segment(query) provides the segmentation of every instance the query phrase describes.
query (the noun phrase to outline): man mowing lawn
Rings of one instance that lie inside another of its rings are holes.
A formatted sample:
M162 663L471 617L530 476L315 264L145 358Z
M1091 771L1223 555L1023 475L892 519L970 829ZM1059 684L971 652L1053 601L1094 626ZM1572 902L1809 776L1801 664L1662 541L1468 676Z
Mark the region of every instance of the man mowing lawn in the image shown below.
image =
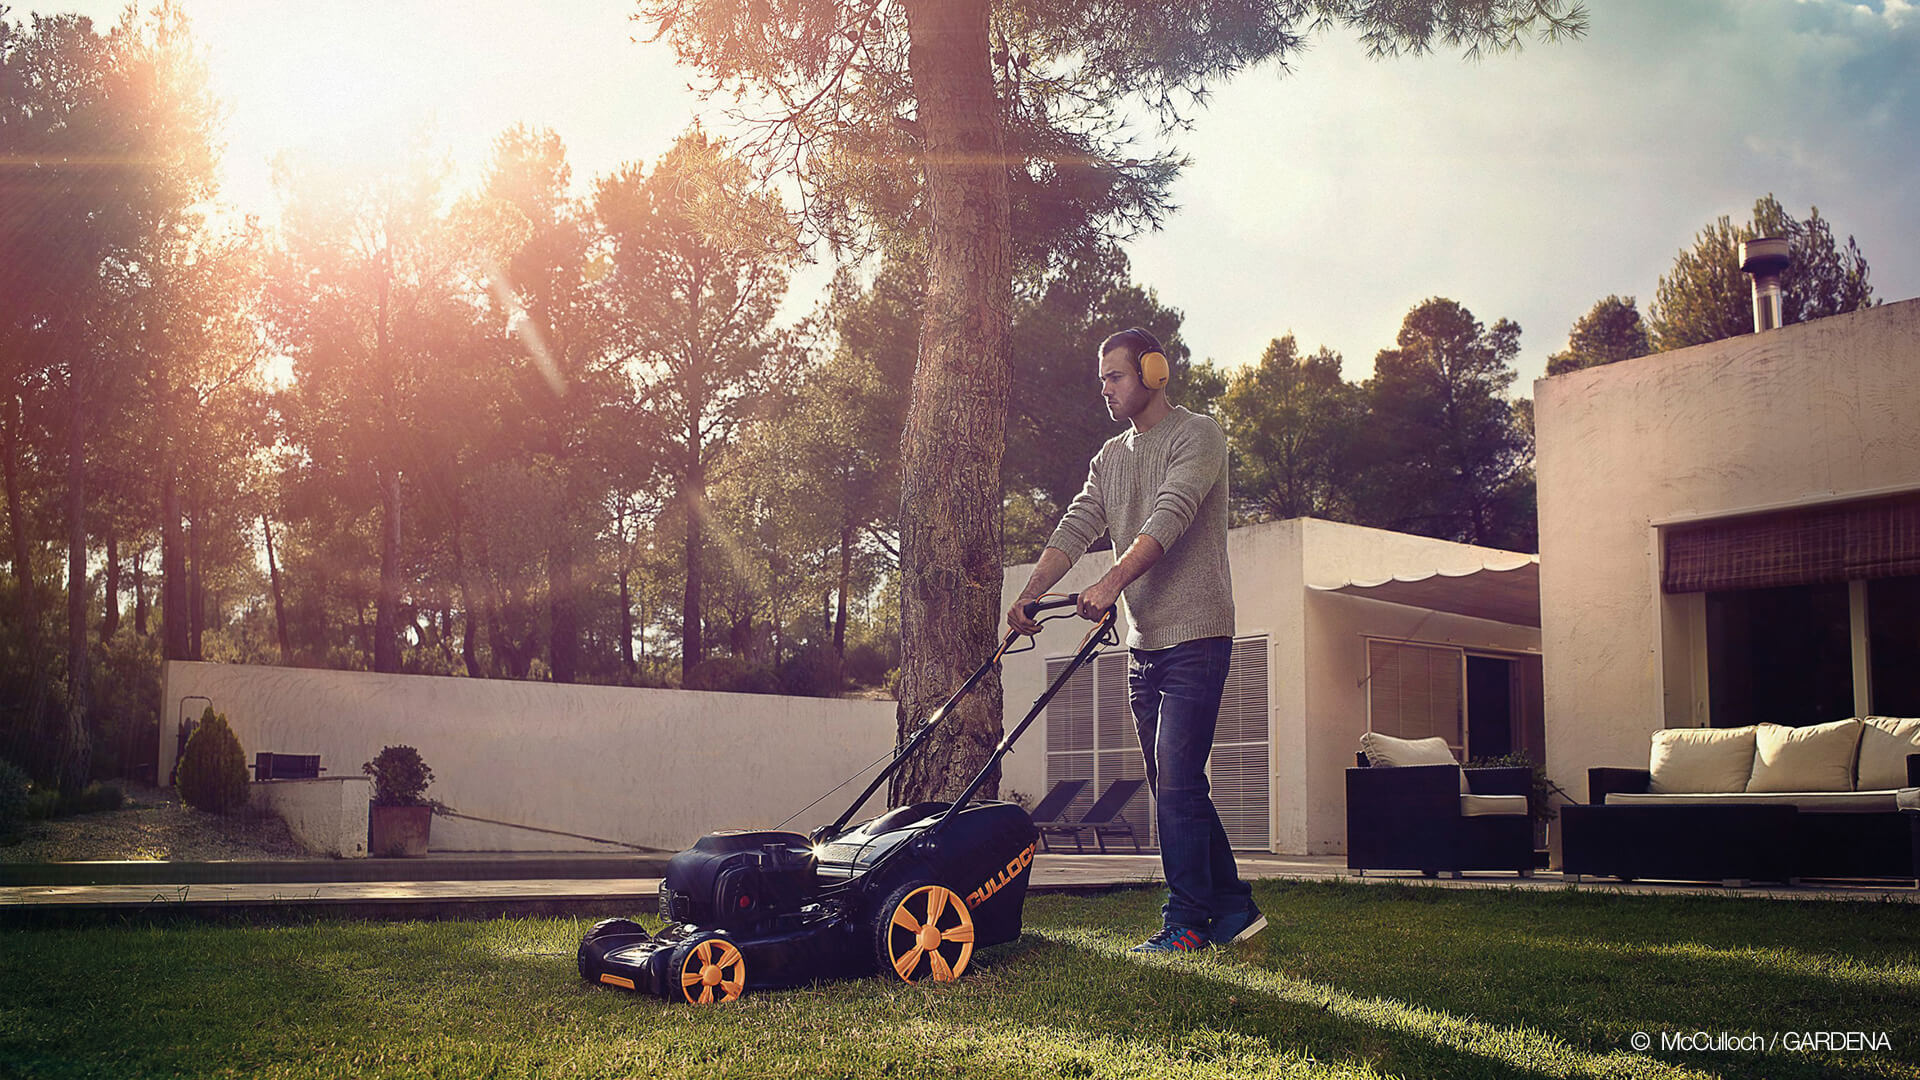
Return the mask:
M1087 483L1070 504L1008 615L1009 626L1031 635L1040 628L1022 609L1057 583L1103 531L1112 533L1116 563L1098 582L1079 593L1079 613L1091 621L1119 600L1129 615L1129 694L1149 785L1154 795L1168 897L1162 911L1162 927L1133 951L1184 953L1245 940L1267 926L1238 872L1205 775L1230 659L1235 622L1227 547L1228 456L1224 432L1214 420L1167 402L1168 361L1158 340L1145 329L1133 328L1108 336L1100 348L1098 370L1105 406L1113 419L1130 421L1129 429L1105 443L1091 461Z

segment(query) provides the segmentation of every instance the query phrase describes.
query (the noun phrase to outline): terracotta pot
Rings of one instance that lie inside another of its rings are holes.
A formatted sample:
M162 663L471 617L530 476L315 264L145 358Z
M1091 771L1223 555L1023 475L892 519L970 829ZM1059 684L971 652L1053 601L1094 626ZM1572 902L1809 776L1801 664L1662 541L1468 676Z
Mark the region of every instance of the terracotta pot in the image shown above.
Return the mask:
M427 852L432 813L432 806L389 806L371 803L369 814L369 854L378 857L423 857Z

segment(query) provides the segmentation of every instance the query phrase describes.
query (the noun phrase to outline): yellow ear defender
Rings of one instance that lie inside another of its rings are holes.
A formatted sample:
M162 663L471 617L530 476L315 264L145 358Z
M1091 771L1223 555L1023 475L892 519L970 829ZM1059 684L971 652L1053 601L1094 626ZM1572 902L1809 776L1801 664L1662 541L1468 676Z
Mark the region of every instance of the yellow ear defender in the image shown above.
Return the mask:
M1166 386L1170 377L1169 363L1165 354L1157 350L1153 350L1140 355L1139 362L1142 383L1149 389L1159 389Z
M1140 327L1132 327L1122 333L1132 339L1136 348L1142 349L1137 361L1142 384L1149 389L1162 389L1168 384L1170 377L1170 366L1159 342L1150 332Z

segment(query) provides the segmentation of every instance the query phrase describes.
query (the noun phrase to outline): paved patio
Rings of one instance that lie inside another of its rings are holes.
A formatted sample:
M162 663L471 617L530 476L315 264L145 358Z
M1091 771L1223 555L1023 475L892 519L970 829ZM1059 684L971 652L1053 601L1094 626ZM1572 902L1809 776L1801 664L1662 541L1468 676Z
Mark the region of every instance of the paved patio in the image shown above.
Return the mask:
M59 864L67 876L101 883L19 884L32 870L16 866L0 890L0 925L77 917L160 913L213 916L250 914L297 917L412 918L484 918L511 915L581 915L629 913L652 910L663 864L659 858L548 854L498 856L451 852L423 859L216 864ZM1245 855L1238 860L1243 877L1271 880L1336 880L1366 884L1394 883L1456 889L1583 890L1628 895L1698 895L1763 899L1920 901L1920 890L1909 884L1882 882L1812 882L1796 885L1758 884L1744 888L1682 883L1622 883L1608 879L1572 882L1556 871L1541 870L1528 879L1493 872L1456 879L1428 879L1416 873L1374 872L1354 878L1340 856ZM1041 854L1034 861L1033 890L1067 892L1153 885L1161 881L1158 856ZM345 875L359 880L297 880Z

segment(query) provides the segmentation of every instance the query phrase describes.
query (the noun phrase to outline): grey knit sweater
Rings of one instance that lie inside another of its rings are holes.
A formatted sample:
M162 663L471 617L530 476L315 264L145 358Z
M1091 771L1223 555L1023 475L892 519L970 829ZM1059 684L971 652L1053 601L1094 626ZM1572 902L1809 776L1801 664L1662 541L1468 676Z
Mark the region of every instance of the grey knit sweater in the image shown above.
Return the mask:
M1165 553L1151 568L1123 591L1123 602L1132 626L1126 644L1132 649L1157 650L1201 638L1234 634L1235 618L1226 542L1228 511L1228 452L1224 432L1213 419L1176 406L1166 418L1144 433L1129 429L1105 443L1091 461L1087 483L1069 506L1048 544L1076 561L1105 530L1112 534L1116 561L1140 534L1153 536Z

